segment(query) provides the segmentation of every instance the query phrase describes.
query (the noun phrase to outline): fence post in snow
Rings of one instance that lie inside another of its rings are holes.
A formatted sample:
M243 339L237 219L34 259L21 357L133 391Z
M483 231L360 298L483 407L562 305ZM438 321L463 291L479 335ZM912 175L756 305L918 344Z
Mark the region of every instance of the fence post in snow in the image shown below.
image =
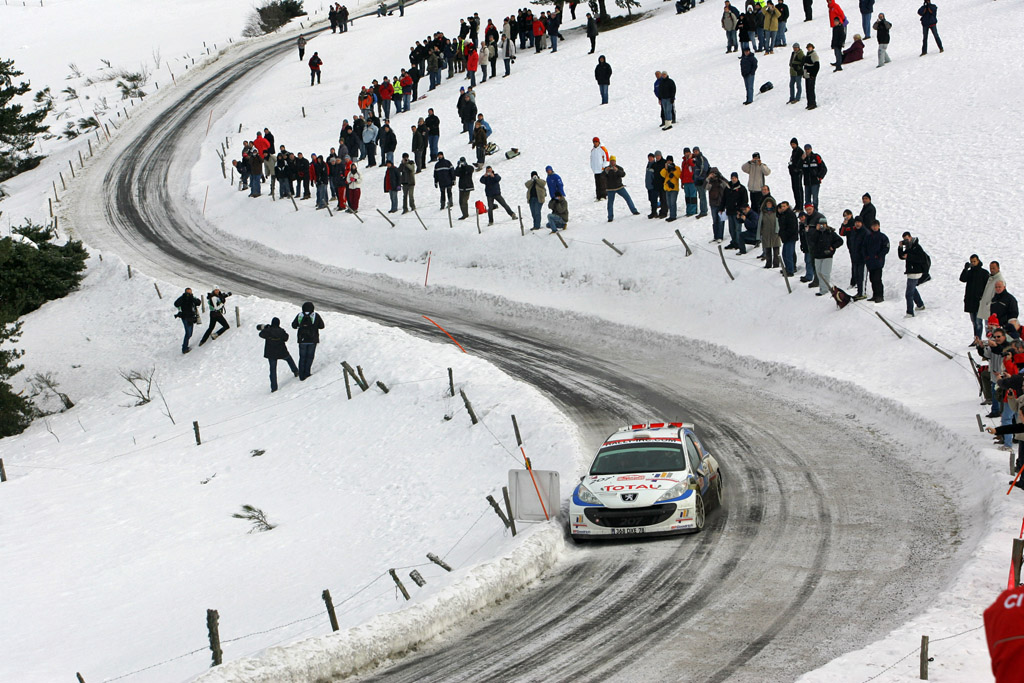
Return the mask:
M427 227L420 216L419 216L418 212L414 207L413 212L414 214L421 224L425 231L426 229L427 231Z
M236 327L240 327L240 314L239 307L235 306Z
M426 583L419 571L414 569L410 572L409 576L419 587L423 587Z
M62 190L66 191L66 183L63 177L63 176L62 172L59 172L59 176L62 182Z
M7 478L5 469L2 458L0 458L0 483L7 481Z
M920 659L920 680L928 680L928 663L929 659L928 654L929 636L925 635L921 636Z
M364 391L368 390L369 384L366 379L362 369L360 365L357 365L356 368L360 382L361 386Z
M924 343L939 353L951 360L953 359L953 355L952 355L938 347L937 345L927 340L920 335L917 335L917 338Z
M69 167L71 171L73 179L75 177L76 177L74 170L72 161L68 160Z
M453 378L453 370L449 366L448 371L448 375L450 395L451 397L455 397L455 392Z
M386 384L381 381L377 381L376 384L385 394L389 393L390 389L386 386Z
M436 555L432 553L427 553L426 557L430 561L436 564L444 569L449 572L452 571L451 567L443 560Z
M50 198L48 198L50 216L52 217L54 216L53 207L53 200Z
M899 333L881 314L876 311L876 314L889 329L900 339L902 339L902 334Z
M401 592L406 600L410 600L410 596L407 590L404 586L401 581L398 577L395 569L389 569L389 573L393 579L397 587Z
M201 444L201 438L199 425L198 421L193 421L193 426L195 438L197 446Z
M517 210L518 218L521 230L521 236L525 236L525 230L522 218L521 205L517 205Z
M212 656L212 666L216 666L222 664L222 652L220 644L219 629L219 615L217 610L207 609L207 623L210 645Z
M347 397L348 401L352 399L351 386L350 387L349 373L347 369L343 368L343 372Z
M76 672L76 676L78 683L85 683L85 680L80 672Z
M686 251L685 257L688 257L692 255L692 251L686 242L680 231L676 228L675 233L678 238L682 243Z
M464 389L460 389L459 392L463 400L468 413L471 419L472 426L478 423L478 419L468 398L465 393Z
M377 211L381 216L383 218L389 223L392 228L396 226L395 225L378 207Z
M792 290L789 279L789 276L784 267L782 270L782 275L784 278L788 293L792 294Z
M78 150L78 154L80 159L80 168L84 168L84 161L83 156L81 150Z
M513 515L511 509L510 500L507 486L503 486L502 489L505 506L509 522L509 524L513 537L516 536L517 532Z
M624 253L612 243L606 239L602 238L602 242L617 253L620 257Z
M557 231L555 234L561 242L564 248L568 249L570 247L569 246L563 237L561 233L561 231Z
M451 206L449 205L447 209L447 211L449 223L450 228L453 228L452 214L451 210Z
M731 280L735 281L735 279L730 270L727 264L722 246L719 243L718 248L723 266Z
M158 296L158 298L162 300L162 295L156 282L154 282L154 287Z
M492 507L495 512L499 517L506 528L510 528L510 524L509 520L501 509L498 504L491 495L487 495L486 498L487 501Z
M341 364L352 377L352 378L360 387L364 391L368 390L368 385L362 375L361 370L358 374L347 361L343 361Z
M476 226L478 230L478 234L482 234L482 232L480 224L479 211L475 212L476 220Z
M329 590L325 589L322 594L322 597L325 603L332 629L332 631L338 631L339 627L334 606Z
M130 264L127 267L128 279L132 279L133 274L132 271Z

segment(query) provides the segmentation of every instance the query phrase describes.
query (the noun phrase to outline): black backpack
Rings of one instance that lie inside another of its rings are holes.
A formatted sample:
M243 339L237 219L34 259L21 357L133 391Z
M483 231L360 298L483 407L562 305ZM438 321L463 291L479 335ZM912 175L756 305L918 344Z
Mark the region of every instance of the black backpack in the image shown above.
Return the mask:
M759 90L760 93L764 93L773 89L774 87L772 82L768 81L761 86Z

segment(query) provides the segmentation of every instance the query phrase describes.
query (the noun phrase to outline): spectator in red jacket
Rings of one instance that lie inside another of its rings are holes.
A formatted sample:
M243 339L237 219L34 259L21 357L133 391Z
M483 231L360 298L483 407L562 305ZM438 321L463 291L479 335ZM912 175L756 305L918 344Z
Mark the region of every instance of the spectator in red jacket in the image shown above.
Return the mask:
M532 33L534 37L534 42L536 53L538 53L542 50L543 39L546 29L540 18L539 17L534 19L532 27Z
M1002 592L991 606L985 610L983 616L992 669L997 683L1020 683L1024 678L1020 664L1024 659L1024 586L1019 586Z
M383 104L384 114L384 119L389 119L391 111L391 103L394 92L394 89L388 77L385 76L378 90L380 99Z
M473 46L469 45L468 47L467 64L466 68L471 82L471 87L476 86L476 74L479 64L479 54Z
M696 186L694 182L694 176L695 164L691 150L689 147L684 149L684 158L680 161L681 181L684 193L686 209L686 216L692 216L697 214L697 195Z
M265 158L267 149L271 147L270 141L263 137L261 132L256 132L256 138L253 142L253 146L258 150L261 158Z

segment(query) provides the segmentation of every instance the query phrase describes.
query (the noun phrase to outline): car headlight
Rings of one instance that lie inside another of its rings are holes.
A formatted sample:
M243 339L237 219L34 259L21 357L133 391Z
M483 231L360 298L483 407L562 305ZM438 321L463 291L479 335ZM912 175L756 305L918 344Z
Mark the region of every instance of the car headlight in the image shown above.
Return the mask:
M678 483L663 494L656 502L660 502L676 498L682 496L687 489L686 483Z
M584 486L580 484L577 491L579 499L584 503L593 504L601 504L600 500Z

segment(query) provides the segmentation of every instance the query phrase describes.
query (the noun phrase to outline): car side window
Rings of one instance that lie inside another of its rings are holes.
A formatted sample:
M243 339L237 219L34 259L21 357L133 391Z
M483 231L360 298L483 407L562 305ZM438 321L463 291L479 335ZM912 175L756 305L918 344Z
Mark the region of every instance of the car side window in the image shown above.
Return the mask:
M696 473L700 467L701 461L699 453L690 436L685 438L687 455L690 465L691 472Z

